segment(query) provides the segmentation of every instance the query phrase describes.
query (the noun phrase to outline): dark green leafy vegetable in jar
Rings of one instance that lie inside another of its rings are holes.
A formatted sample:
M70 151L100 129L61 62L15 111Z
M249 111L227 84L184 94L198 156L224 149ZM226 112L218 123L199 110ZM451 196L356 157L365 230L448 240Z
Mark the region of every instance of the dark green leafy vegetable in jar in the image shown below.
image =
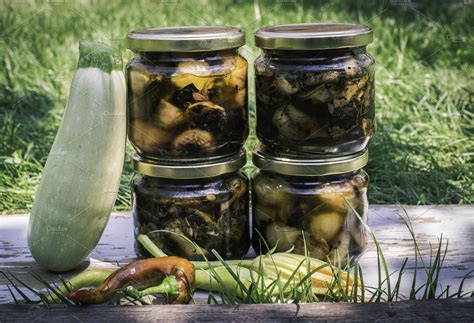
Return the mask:
M187 158L192 159L218 158L238 153L248 136L247 69L248 65L246 61L238 52L238 48L244 44L244 33L235 28L223 27L176 27L133 31L128 36L128 47L136 53L127 66L128 92L128 129L129 139L138 153L145 158L167 160Z
M367 151L346 157L308 161L270 157L262 149L254 151L254 162L262 170L252 178L253 238L253 247L258 252L264 253L275 247L278 253L290 250L294 253L305 255L305 246L310 256L316 259L346 262L347 257L356 257L362 253L367 244L367 232L361 220L367 222L368 204L367 197L368 175L361 169L367 163Z
M139 157L135 157L135 168L138 173L132 180L133 206L133 212L135 227L135 235L146 234L167 254L186 258L192 260L203 260L203 254L209 259L216 259L211 252L213 248L226 259L239 259L246 254L250 246L249 227L249 181L245 174L238 170L245 164L245 152L222 161L209 163L183 165L155 164L145 161ZM137 255L143 257L150 256L138 241L135 245ZM196 244L191 244L189 240Z
M319 153L346 154L364 150L374 133L374 59L366 52L365 47L372 39L372 32L368 27L352 24L324 23L326 24L304 24L267 27L258 30L255 35L257 46L262 47L262 53L255 62L257 114L257 135L261 142L276 151L290 155L299 155Z

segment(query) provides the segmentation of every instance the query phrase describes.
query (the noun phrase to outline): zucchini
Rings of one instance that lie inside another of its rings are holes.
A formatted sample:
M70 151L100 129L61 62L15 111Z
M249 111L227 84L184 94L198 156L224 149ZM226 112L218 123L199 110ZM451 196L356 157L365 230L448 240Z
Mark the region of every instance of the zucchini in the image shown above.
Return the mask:
M96 245L106 225L117 195L123 166L126 140L125 81L122 69L122 63L118 51L106 45L82 40L79 46L79 63L71 84L68 103L60 126L47 160L35 198L29 220L28 233L28 244L32 255L39 264L49 270L57 272L72 270L89 255Z

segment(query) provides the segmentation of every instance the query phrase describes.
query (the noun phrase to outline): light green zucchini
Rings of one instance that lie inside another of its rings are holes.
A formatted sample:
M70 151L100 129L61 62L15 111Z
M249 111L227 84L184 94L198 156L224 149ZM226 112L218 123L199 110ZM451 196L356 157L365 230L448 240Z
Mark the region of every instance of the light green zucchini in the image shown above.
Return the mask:
M120 56L116 50L106 45L82 40L79 47L79 63L71 84L69 98L63 118L46 163L30 216L28 230L28 244L34 259L45 268L52 271L61 272L73 269L93 251L106 225L118 191L124 160L126 137L126 97L125 83Z

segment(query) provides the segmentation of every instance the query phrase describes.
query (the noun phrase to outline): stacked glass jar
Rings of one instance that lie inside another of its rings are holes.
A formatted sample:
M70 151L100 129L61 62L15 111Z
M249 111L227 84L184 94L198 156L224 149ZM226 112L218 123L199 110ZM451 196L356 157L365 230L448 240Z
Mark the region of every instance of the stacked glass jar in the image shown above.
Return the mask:
M127 75L128 137L135 150L134 166L137 173L132 182L135 234L148 234L157 245L170 254L197 260L203 258L214 259L211 249L215 249L226 259L240 258L247 253L250 243L248 222L249 194L248 178L239 170L247 162L243 145L248 135L247 62L237 51L245 42L245 34L237 28L223 27L174 27L133 31L128 35L127 47L135 53L127 65ZM146 252L136 243L137 255L146 256ZM186 238L194 241L195 245L190 244Z
M374 132L374 60L364 49L372 40L372 29L362 25L342 23L309 23L266 27L258 30L255 34L256 45L262 49L262 53L255 62L257 136L261 143L253 152L253 161L260 170L253 178L252 187L253 223L253 247L259 253L274 248L278 251L292 250L303 255L307 251L311 256L319 259L346 260L361 253L367 242L367 232L363 223L367 218L367 192L368 176L362 169L367 163L367 145Z

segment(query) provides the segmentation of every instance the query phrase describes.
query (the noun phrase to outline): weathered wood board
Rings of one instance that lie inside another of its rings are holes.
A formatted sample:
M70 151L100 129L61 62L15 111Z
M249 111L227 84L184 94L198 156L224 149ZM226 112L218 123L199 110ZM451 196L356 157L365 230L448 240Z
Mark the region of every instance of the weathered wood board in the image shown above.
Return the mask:
M474 206L454 206L408 206L404 207L411 219L421 251L426 255L425 260L429 262L430 243L437 244L437 238L443 234L443 241L449 241L448 251L440 277L440 281L443 288L449 285L456 289L463 277L474 269ZM369 212L369 223L380 243L392 271L399 269L405 258L409 256L408 268L401 285L402 294L406 295L410 287L414 264L413 259L413 243L407 229L400 221L399 214L404 212L400 206L371 206ZM29 271L35 271L51 279L56 279L57 275L46 272L37 266L29 252L26 241L26 235L28 216L0 216L0 271L11 271L27 281L31 281ZM98 266L103 268L107 263L122 264L131 261L135 257L133 249L133 228L131 216L125 213L113 214L99 243L91 255L92 261L84 263L81 269ZM377 269L377 261L375 248L372 242L369 248L361 260L365 279L367 285L376 285ZM0 303L10 303L12 299L8 291L4 277L0 277ZM463 290L474 290L473 273L467 276ZM419 269L417 278L420 284L426 275ZM65 274L66 278L79 270Z
M285 322L292 321L325 322L329 321L360 322L464 322L472 322L474 315L474 299L460 299L400 302L394 303L381 303L359 304L337 303L286 304L242 305L237 306L225 305L162 305L140 306L100 306L78 307L53 306L49 307L14 305L0 305L0 321L5 322L15 321L42 322L112 322L134 321L139 322L152 321L179 322L188 321L195 322L208 321L231 322Z

